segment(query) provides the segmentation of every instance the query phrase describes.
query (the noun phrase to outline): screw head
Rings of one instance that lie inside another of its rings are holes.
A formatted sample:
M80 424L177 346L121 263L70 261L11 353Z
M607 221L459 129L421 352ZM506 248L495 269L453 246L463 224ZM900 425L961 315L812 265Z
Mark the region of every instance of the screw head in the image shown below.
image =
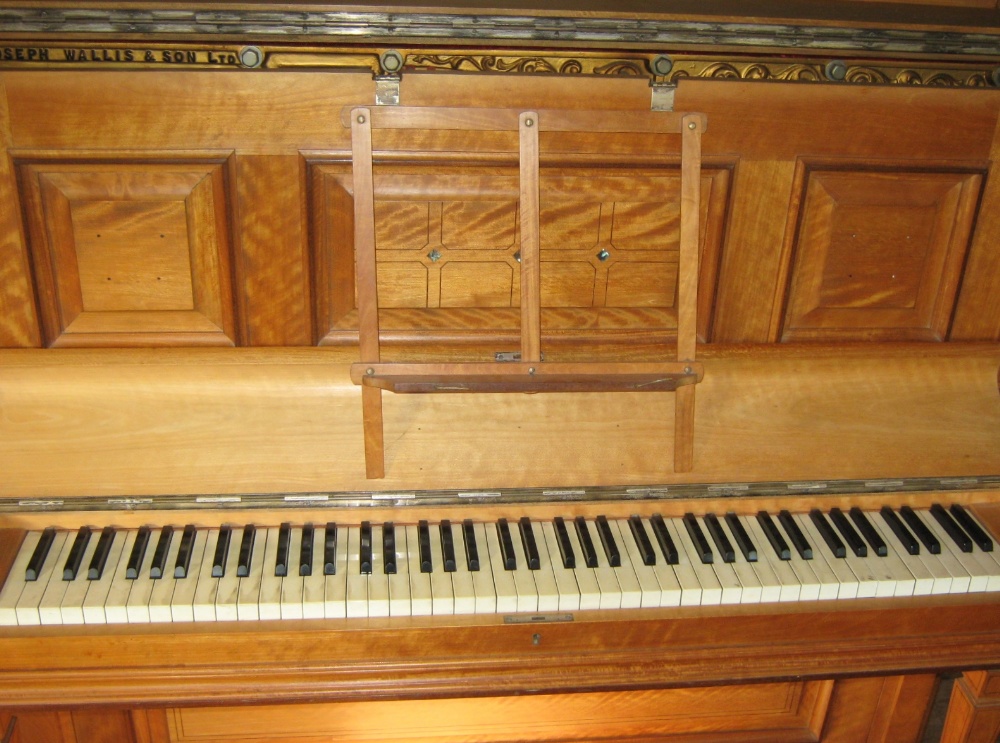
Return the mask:
M602 262L606 261L610 258L610 253L606 249L602 249L595 256Z
M357 123L361 124L365 123L366 119L364 115L360 114L357 118Z
M525 126L527 127L531 127L535 124L534 123L533 119L527 118L529 119L525 119Z
M373 376L375 372L376 371L372 368L370 367L366 369L366 375L371 376Z

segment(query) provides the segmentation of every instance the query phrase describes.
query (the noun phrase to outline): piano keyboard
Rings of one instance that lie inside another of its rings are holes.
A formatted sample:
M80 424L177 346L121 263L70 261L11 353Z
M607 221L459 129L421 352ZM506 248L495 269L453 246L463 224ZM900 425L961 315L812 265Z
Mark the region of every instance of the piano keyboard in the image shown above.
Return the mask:
M1000 591L1000 563L993 550L993 538L962 506L934 506L929 510L897 509L766 513L663 517L522 519L475 522L326 524L270 527L152 528L27 532L0 594L0 625L116 624L543 612L825 600Z

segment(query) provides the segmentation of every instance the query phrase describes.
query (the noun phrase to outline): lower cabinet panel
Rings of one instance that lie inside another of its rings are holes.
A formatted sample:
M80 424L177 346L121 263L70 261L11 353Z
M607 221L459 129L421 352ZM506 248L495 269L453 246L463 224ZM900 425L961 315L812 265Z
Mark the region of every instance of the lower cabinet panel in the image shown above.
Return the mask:
M412 701L359 702L243 708L180 708L167 711L170 740L179 743L226 743L238 741L314 743L336 741L456 742L461 741L633 741L648 740L745 741L792 742L818 741L835 684L831 681L769 683L732 687Z

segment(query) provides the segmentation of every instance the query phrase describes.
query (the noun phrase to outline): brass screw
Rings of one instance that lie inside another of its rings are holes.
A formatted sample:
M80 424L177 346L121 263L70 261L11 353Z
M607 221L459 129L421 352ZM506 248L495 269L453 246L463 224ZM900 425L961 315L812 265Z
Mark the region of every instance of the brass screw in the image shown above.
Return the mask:
M365 123L365 116L362 114L357 117L357 122L361 124Z
M373 376L375 372L376 371L372 368L370 367L366 369L366 375L371 376Z
M531 118L525 120L525 126L528 127L532 127L534 123L533 119L529 119Z
M691 130L695 130L697 128L697 124L694 122L689 122L687 127Z

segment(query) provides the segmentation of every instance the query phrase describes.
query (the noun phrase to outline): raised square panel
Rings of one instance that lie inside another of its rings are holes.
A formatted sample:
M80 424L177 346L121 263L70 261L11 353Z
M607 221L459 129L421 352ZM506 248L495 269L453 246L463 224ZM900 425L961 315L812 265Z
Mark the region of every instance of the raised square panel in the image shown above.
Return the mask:
M69 158L19 161L30 251L46 342L49 346L232 345L236 342L230 275L230 244L223 163L216 159L175 162L73 161Z
M946 340L982 184L982 174L969 171L860 169L806 166L802 180L803 200L793 247L781 341L918 340Z

